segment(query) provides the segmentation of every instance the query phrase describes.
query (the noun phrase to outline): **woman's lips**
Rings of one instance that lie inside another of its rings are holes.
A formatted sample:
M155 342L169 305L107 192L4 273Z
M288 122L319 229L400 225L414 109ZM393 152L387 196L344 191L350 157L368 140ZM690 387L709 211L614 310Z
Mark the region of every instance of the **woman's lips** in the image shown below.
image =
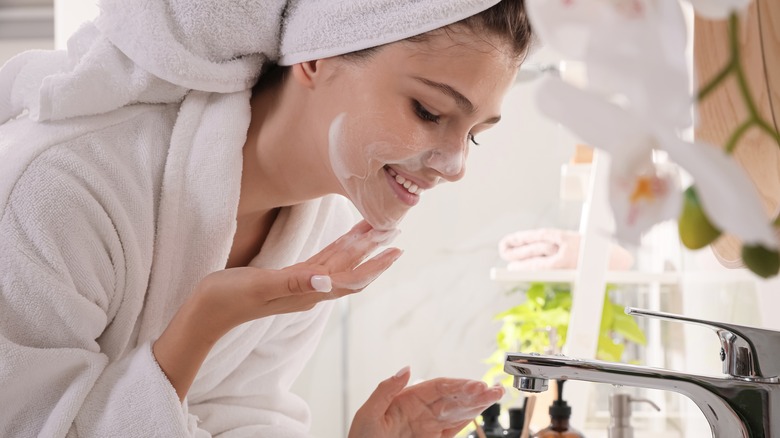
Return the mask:
M384 169L388 183L395 194L402 202L410 206L416 205L420 199L420 195L424 190L415 184L400 175L390 167L385 166Z

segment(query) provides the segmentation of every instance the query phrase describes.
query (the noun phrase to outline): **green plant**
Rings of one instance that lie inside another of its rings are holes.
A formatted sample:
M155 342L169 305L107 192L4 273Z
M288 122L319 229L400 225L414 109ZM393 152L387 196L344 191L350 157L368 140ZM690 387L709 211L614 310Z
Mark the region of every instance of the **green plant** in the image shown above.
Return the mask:
M493 318L501 320L503 324L496 337L497 349L486 361L491 367L482 379L491 384L498 381L506 385L511 385L511 376L503 372L505 353L515 351L545 353L561 347L565 343L571 311L572 299L570 285L562 283L534 283L525 291L527 300L523 303L498 314ZM616 362L621 360L627 341L646 346L646 337L632 316L624 314L622 305L616 304L610 299L609 293L615 286L608 286L604 296L604 302L596 358L602 360ZM558 333L558 344L553 349L550 343L549 329Z

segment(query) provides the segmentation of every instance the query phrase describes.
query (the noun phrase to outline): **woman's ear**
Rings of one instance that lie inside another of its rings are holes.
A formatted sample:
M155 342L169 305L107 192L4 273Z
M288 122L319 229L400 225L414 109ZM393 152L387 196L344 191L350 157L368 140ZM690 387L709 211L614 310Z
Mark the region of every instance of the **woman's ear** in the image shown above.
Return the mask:
M322 60L312 60L292 65L292 75L295 80L305 87L309 88L313 88L323 74L322 69Z

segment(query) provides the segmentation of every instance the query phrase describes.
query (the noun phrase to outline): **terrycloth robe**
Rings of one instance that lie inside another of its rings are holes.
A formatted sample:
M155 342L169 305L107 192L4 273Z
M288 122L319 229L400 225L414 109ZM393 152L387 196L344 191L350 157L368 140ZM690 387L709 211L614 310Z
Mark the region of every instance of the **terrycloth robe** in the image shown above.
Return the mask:
M288 390L317 343L331 307L326 302L311 311L265 318L239 326L218 342L202 367L183 404L152 356L151 345L202 277L225 266L234 234L244 144L250 116L248 91L226 94L191 91L182 103L130 105L104 114L59 121L35 122L23 115L0 126L0 437L88 437L296 437L307 436L308 407ZM282 210L253 266L277 269L304 260L345 232L356 221L344 198L332 196Z

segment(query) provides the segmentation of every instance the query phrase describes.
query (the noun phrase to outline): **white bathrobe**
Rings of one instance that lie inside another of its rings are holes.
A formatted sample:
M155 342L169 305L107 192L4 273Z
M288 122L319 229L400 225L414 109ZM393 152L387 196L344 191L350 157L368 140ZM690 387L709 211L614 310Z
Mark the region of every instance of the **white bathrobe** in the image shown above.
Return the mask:
M327 302L307 312L264 318L235 328L216 345L202 367L183 404L152 356L151 345L202 277L225 266L235 230L243 146L250 117L249 91L225 94L190 91L183 103L130 105L104 114L57 121L35 122L23 115L0 126L0 437L245 437L307 437L309 415L306 403L288 390L316 346L331 307ZM344 198L332 196L282 210L253 266L279 268L304 260L345 232L356 221Z

